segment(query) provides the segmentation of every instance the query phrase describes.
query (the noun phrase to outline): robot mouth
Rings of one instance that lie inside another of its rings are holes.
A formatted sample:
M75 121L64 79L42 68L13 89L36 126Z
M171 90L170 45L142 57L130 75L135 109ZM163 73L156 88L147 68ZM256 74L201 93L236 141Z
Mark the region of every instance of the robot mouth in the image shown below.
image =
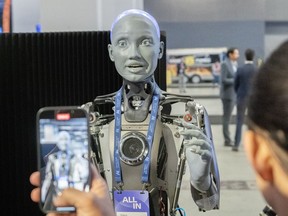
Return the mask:
M143 73L143 71L144 67L140 65L132 65L134 66L129 66L127 67L129 72L132 73L136 73L134 74L139 73Z
M135 72L139 72L143 70L144 66L140 65L129 65L128 68L130 71Z
M132 68L140 68L138 67L142 68L144 66L140 65L130 65L127 67Z
M134 61L136 60L132 61L126 62L126 64L125 64L127 67L133 69L142 68L146 65L144 63L140 61Z

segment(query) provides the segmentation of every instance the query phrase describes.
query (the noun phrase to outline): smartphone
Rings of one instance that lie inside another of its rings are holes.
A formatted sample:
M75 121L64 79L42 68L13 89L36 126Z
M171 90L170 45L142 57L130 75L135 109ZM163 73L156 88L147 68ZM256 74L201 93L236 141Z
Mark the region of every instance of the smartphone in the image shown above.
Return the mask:
M90 187L90 164L89 160L90 148L89 122L88 113L83 109L76 107L66 106L68 107L42 107L37 113L36 121L38 154L38 167L40 171L41 180L40 189L40 208L44 213L53 212L62 212L64 213L76 211L74 206L66 206L56 207L53 203L53 198L59 196L63 190L69 187L72 187L82 191L89 191Z

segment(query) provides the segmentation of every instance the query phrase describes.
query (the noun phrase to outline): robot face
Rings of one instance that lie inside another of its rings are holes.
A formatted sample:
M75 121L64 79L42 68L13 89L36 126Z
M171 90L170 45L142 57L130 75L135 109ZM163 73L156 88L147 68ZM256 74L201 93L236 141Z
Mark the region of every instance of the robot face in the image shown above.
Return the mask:
M61 131L60 133L59 131L58 138L57 147L62 151L66 150L68 145L70 144L70 135L69 133L65 131Z
M112 43L108 45L109 53L111 60L115 62L115 66L119 74L125 79L132 82L139 82L143 81L148 77L152 75L157 67L158 59L162 57L164 44L159 40L156 29L152 22L147 18L143 16L135 15L129 15L119 20L115 25L113 30Z

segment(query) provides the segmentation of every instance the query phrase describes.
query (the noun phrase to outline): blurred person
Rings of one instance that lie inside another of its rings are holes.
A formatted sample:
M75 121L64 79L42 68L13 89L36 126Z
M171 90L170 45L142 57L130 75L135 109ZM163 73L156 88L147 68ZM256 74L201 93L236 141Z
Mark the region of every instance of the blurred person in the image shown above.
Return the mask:
M212 68L213 82L213 86L217 86L219 85L221 70L221 64L219 59L217 58L213 64L212 63Z
M116 215L114 211L112 200L111 200L107 185L105 181L93 165L91 165L92 179L91 188L89 192L82 191L72 188L68 188L63 190L61 195L54 199L53 202L55 206L76 206L76 212L64 214L62 213L56 214L58 213L48 213L47 216L57 216L70 215L76 216L74 215L81 216L114 216ZM40 172L38 171L31 174L30 178L30 182L33 186L37 186L31 192L31 199L35 202L39 202L40 198Z
M186 66L183 58L182 58L180 63L177 68L178 69L179 85L179 89L180 93L186 93L186 81L185 72Z
M229 126L232 113L235 105L236 99L236 94L234 90L234 80L235 74L237 70L238 65L237 60L239 57L239 51L237 48L233 47L228 49L227 53L227 57L223 63L221 64L220 91L220 97L222 101L223 109L222 123L222 127L224 139L224 146L233 146L233 144L232 140L230 136Z
M234 82L234 89L235 91L237 96L236 105L237 110L236 125L235 140L234 145L232 148L233 151L238 151L241 139L242 133L242 126L244 122L245 115L247 104L247 99L251 85L251 82L254 76L257 71L257 67L255 66L253 61L255 53L254 50L250 49L246 49L245 54L245 64L237 69Z
M287 216L288 212L288 188L287 184L288 180L288 99L287 95L288 89L288 40L277 48L263 64L255 75L251 91L251 95L248 101L248 129L244 135L244 145L247 156L256 174L256 178L257 184L265 199L278 216Z

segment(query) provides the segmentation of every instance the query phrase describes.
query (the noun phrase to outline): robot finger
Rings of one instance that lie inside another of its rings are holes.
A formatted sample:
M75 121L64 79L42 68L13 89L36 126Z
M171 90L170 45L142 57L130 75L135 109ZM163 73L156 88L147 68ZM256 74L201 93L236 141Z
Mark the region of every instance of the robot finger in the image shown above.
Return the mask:
M190 129L199 130L199 129L200 128L195 125L191 123L185 122L187 121L182 120L182 123L183 127L188 128L186 129Z
M200 148L202 150L206 150L211 151L212 148L209 142L205 140L201 139L189 139L191 140L186 140L185 139L184 144L187 146L191 147L196 146Z
M188 149L187 149L186 153L187 155L188 153L187 158L191 158L192 157L193 159L193 155L197 155L202 159L200 160L206 161L210 161L212 157L211 152L208 150L202 150L201 148L197 147L193 146L195 147L192 147ZM190 154L191 156L188 155Z
M201 158L204 160L210 161L212 158L211 152L208 150L201 150L200 155L201 153Z
M188 151L192 152L193 153L201 155L200 153L201 149L200 151L200 146L193 146L189 147Z
M179 133L184 136L184 138L188 139L194 137L198 139L202 139L206 140L207 138L205 134L198 129L194 130L196 129L186 129L188 130L184 130Z

